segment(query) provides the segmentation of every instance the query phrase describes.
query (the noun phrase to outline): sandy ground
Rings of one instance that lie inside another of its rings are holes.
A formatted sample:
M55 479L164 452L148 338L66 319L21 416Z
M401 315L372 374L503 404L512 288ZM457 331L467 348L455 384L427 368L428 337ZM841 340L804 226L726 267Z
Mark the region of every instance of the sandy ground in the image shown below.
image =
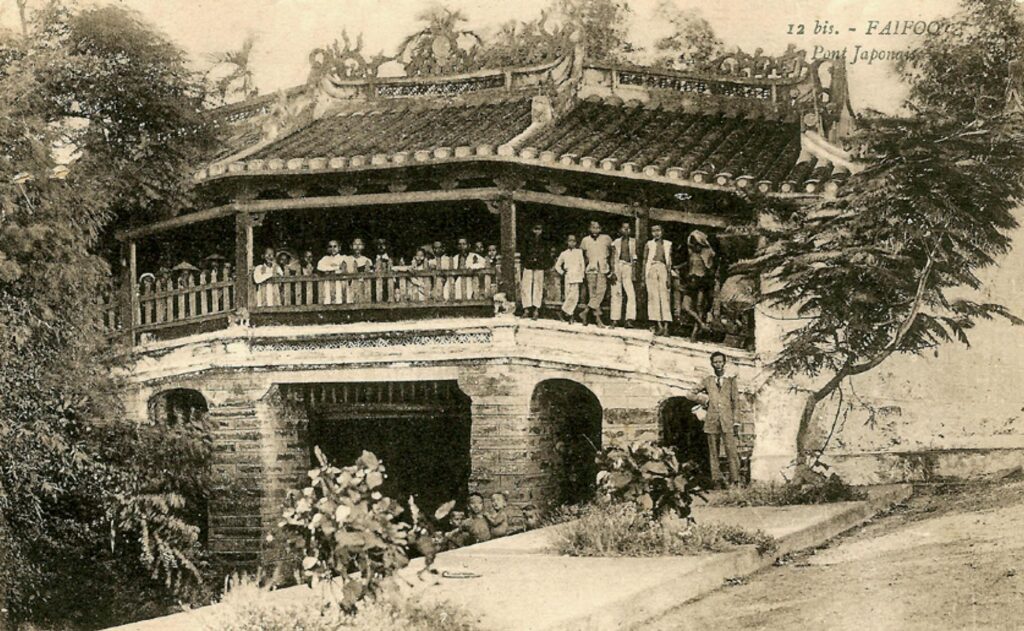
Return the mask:
M864 630L1024 629L1024 480L997 484L920 487L911 499L859 529L833 541L825 547L782 560L782 564L727 586L699 601L686 604L641 627L653 631L781 629Z

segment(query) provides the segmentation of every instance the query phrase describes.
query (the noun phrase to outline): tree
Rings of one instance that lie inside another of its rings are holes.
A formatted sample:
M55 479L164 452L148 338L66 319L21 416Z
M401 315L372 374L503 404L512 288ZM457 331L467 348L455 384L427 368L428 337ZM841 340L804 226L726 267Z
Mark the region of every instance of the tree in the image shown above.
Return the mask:
M549 11L543 11L540 17L534 20L521 22L510 21L500 26L497 31L489 38L482 52L484 58L482 62L483 67L490 68L513 67L539 64L551 61L568 52L574 44L570 39L571 25L549 25Z
M28 38L6 33L0 40L0 393L0 529L7 532L0 568L0 587L13 618L63 627L67 623L97 627L140 614L147 603L169 603L196 573L195 527L180 520L182 495L195 481L177 477L166 463L205 450L202 430L166 434L164 429L123 422L112 368L124 360L102 327L100 298L110 282L110 267L99 252L112 225L154 213L188 197L183 189L190 162L211 143L199 110L203 96L180 51L130 13L114 7L73 12L54 2L31 16Z
M701 16L697 9L680 9L670 0L661 0L656 9L655 16L671 24L673 31L671 35L661 38L655 43L654 48L661 55L654 64L666 67L685 67L694 63L707 62L722 53L723 43L715 34L709 22Z
M251 98L258 95L258 90L255 85L251 62L251 54L256 42L256 36L250 33L243 41L238 49L213 54L208 57L209 61L213 64L207 73L207 79L212 84L210 90L215 105L221 105ZM214 78L218 70L222 76Z
M578 31L589 60L598 62L619 63L626 61L628 55L638 51L629 40L629 25L632 13L628 3L623 0L555 0L553 5L555 14Z
M949 28L924 42L912 63L901 65L901 75L910 85L909 116L864 115L851 144L863 147L866 170L850 178L837 198L804 205L764 205L767 226L760 232L765 244L754 259L742 262L736 269L767 276L761 302L794 313L796 325L784 338L784 347L770 363L775 377L809 377L817 380L799 418L798 450L802 464L816 464L826 445L808 444L817 405L835 393L847 378L871 371L895 354L919 354L946 342L969 343L968 332L981 319L1002 318L1017 325L1023 322L1001 305L963 299L964 289L977 290L982 284L977 273L1010 249L1010 231L1018 226L1012 212L1023 195L1024 147L1020 112L1003 112L1009 72L1005 60L1019 58L1024 48L1024 23L1013 0L964 0L958 14L941 22Z

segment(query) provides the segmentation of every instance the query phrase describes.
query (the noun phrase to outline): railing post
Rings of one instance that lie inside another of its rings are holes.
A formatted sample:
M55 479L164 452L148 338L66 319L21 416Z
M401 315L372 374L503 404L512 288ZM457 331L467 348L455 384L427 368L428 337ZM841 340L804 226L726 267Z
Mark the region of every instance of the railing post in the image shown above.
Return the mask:
M234 309L237 314L243 314L241 320L248 320L247 315L253 304L254 292L250 290L252 286L253 258L253 219L247 212L241 211L235 215L235 276Z
M515 260L517 235L516 222L516 208L512 195L504 195L497 201L500 220L500 251L502 259L500 287L509 302L514 303L516 296L516 271Z
M134 330L136 325L138 300L137 295L138 289L136 285L137 279L136 243L133 239L122 244L122 258L121 262L122 276L120 291L121 321L123 329L131 346L135 344Z

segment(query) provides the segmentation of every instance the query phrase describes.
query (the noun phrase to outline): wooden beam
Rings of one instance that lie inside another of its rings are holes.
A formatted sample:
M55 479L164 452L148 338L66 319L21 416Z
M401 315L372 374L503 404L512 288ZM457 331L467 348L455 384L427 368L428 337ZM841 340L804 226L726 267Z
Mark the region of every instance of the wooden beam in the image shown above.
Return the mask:
M629 204L619 203L532 191L515 191L514 200L529 203L535 203L559 206L588 211L593 211L630 217L634 217L634 207ZM734 223L730 218L708 214L658 208L650 208L650 219L660 221L669 221L713 227L726 227Z
M229 204L199 211L156 222L136 228L121 230L117 231L115 235L119 242L151 235L201 222L209 221L215 219L230 216L238 212L234 204Z
M348 208L374 205L378 206L457 201L492 200L499 198L499 189L493 187L481 188L429 191L415 191L380 193L356 195L345 195L247 201L233 203L196 212L117 233L117 238L123 240L156 234L195 223L246 212L263 212L314 209Z
M499 198L500 190L494 187L481 188L425 191L414 191L335 196L313 197L290 199L260 200L235 204L240 212L259 212L316 209L344 208L375 205L396 205L437 202L494 200Z

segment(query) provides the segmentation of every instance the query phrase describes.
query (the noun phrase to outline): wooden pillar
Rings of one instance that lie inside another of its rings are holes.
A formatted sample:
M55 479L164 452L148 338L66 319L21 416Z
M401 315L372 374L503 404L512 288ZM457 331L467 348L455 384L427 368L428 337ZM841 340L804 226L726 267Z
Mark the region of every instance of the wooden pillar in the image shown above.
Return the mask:
M507 300L514 302L516 298L516 267L515 263L517 246L516 207L511 195L507 195L498 200L498 210L500 218L500 252L502 260L500 284L500 288L506 295Z
M636 286L637 303L637 316L639 321L647 321L647 292L645 278L646 244L650 237L649 230L650 223L649 210L645 207L639 207L636 211L635 230L638 247L638 268L637 272L638 282Z
M253 294L251 290L252 285L253 257L253 227L254 223L252 218L247 212L240 212L235 215L235 277L234 308L237 313L243 309L247 311L251 308Z
M135 240L130 240L122 244L122 258L121 262L122 274L120 293L120 312L122 328L131 346L135 344L134 331L138 317L138 298L137 275L136 244Z

